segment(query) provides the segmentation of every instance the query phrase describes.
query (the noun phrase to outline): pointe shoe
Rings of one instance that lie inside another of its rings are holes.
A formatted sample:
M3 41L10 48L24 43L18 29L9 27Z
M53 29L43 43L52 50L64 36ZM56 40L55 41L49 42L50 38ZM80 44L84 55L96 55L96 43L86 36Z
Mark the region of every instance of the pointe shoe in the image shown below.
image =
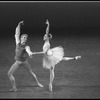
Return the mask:
M52 93L52 86L53 85L49 84L49 89Z
M76 56L75 58L76 60L81 58L81 56Z
M44 87L42 84L38 83L38 86L43 87Z
M15 88L13 88L8 91L12 92L16 92L18 90Z

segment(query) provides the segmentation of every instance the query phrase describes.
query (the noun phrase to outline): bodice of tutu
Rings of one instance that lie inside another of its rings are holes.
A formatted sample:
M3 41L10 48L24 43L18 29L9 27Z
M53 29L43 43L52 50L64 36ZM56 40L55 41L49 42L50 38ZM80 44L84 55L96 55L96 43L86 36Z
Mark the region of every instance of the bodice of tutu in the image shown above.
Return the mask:
M48 48L51 47L47 44L44 44L43 48L45 53L45 55L43 59L43 67L49 69L51 68L51 65L53 67L61 61L62 61L64 54L64 50L61 46L55 47L51 49Z
M43 47L43 52L45 53L50 49L50 45L49 40L47 43L46 41Z

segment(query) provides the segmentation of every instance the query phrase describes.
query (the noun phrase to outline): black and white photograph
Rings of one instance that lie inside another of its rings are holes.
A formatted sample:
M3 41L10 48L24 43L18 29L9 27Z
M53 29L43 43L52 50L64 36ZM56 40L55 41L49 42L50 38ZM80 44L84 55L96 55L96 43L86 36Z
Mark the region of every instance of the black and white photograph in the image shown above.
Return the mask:
M23 99L30 98L35 99L33 98L56 99L95 99L100 98L100 1L0 1L0 59L0 99L4 98L17 99L21 98Z

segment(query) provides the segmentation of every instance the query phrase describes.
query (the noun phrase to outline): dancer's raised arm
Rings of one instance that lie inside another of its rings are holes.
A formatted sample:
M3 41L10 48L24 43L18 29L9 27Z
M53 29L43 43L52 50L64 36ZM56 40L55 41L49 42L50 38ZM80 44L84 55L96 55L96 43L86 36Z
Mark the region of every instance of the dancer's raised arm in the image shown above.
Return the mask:
M49 29L50 25L48 19L47 19L45 23L47 24L46 32L47 36L49 33Z
M20 28L22 24L23 26L24 22L22 21L20 22L19 22L16 28L15 33L15 40L17 45L20 41L19 36L20 38Z

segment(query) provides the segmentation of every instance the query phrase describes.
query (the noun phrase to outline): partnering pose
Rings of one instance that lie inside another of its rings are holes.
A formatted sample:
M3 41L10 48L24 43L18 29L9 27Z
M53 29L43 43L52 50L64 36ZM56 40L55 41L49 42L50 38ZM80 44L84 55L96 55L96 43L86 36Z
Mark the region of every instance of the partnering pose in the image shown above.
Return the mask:
M59 63L60 61L64 60L68 61L69 60L75 59L78 60L76 59L81 58L81 56L71 57L64 57L64 49L60 46L55 47L51 49L50 48L50 44L49 40L52 39L52 36L49 32L49 27L50 25L48 19L46 22L47 26L48 25L46 30L46 34L45 34L43 39L44 39L45 42L43 46L43 51L41 52L34 52L34 54L40 54L44 53L43 62L43 68L50 69L50 77L49 90L52 91L52 83L54 79L54 73L55 65Z
M39 82L35 74L34 74L30 65L28 62L28 55L31 59L33 54L33 53L30 49L30 48L26 43L28 36L27 34L22 34L20 37L20 29L21 25L25 24L24 23L23 21L19 22L17 28L16 26L15 35L16 48L15 51L15 62L11 67L7 74L8 74L8 76L11 82L13 88L9 91L15 91L13 92L17 91L15 79L13 75L14 73L19 67L24 66L28 71L36 80L37 84L41 87L43 87L43 85L39 83Z

